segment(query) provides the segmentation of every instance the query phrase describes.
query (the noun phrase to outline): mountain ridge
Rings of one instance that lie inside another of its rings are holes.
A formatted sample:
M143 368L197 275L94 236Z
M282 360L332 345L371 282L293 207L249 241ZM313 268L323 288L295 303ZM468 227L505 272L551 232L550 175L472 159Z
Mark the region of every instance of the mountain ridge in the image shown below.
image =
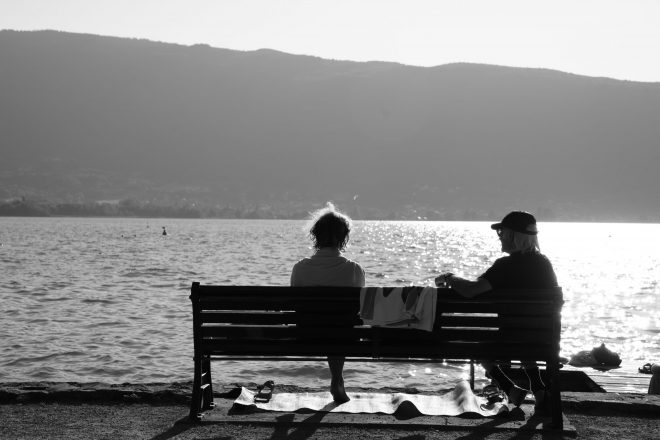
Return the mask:
M0 97L8 105L1 121L3 162L0 166L0 198L31 196L56 200L135 199L142 200L187 200L212 206L267 204L310 206L331 199L379 216L400 218L415 210L440 218L475 211L480 217L522 207L560 219L602 219L660 221L657 168L660 163L660 83L644 83L589 77L551 70L457 63L431 67L408 66L395 63L328 60L312 56L285 54L271 49L243 52L226 49L47 31L29 32L0 31L0 57L8 62L1 69Z

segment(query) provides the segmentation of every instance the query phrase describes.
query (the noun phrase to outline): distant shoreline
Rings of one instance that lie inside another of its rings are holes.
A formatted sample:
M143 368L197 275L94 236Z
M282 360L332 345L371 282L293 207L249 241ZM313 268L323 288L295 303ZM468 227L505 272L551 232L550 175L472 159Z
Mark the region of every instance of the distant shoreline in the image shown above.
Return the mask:
M311 212L321 206L317 203L307 202L275 202L267 203L259 202L218 205L191 201L177 203L142 201L127 199L113 201L61 202L21 197L0 201L0 217L41 217L64 218L68 217L83 218L89 217L108 218L232 219L248 219L301 220L308 219ZM497 221L502 216L491 209L473 209L467 210L432 207L424 205L406 205L394 211L388 211L377 207L340 201L337 206L355 220L388 221ZM617 223L660 223L660 217L630 213L617 213L555 212L549 208L528 208L542 222ZM502 212L510 210L506 207Z
M190 216L160 215L156 216L146 215L134 215L128 214L106 215L91 214L87 215L65 214L52 215L8 214L0 213L0 218L97 218L101 219L120 218L143 219L162 219L185 220L298 220L302 221L308 219L308 216L294 217L261 217L257 216L251 217L240 217L202 216L198 217ZM587 219L573 218L571 219L561 219L543 220L542 223L578 223L611 224L660 224L660 219L638 220L640 219ZM393 217L386 218L359 218L353 217L353 221L397 221L424 222L428 221L449 222L482 222L497 221L493 218L420 218Z

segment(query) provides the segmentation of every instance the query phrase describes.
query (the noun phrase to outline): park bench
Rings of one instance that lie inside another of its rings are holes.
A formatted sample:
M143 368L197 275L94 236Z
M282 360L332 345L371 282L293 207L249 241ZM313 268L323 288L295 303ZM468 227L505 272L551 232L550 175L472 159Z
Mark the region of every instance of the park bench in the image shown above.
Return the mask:
M561 398L559 385L561 313L563 298L561 288L538 290L494 290L469 300L449 289L438 288L435 328L432 332L421 330L365 326L358 315L360 304L360 288L346 287L217 286L194 282L191 289L194 347L194 379L190 418L200 420L204 412L214 407L211 371L211 361L222 359L240 360L295 361L324 360L327 355L346 356L346 361L406 361L410 362L449 361L471 362L475 360L507 361L536 361L545 366L550 388L552 424L557 428L562 428ZM403 295L424 288L412 286L403 288Z

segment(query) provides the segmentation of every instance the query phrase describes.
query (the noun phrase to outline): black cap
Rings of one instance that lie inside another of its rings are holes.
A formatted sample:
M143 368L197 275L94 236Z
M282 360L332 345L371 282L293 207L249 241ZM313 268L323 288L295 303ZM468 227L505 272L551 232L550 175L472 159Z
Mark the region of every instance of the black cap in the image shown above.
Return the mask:
M504 217L500 223L491 224L491 229L498 230L498 229L507 228L520 233L531 235L536 235L538 232L536 224L536 220L532 214L522 211L512 211Z

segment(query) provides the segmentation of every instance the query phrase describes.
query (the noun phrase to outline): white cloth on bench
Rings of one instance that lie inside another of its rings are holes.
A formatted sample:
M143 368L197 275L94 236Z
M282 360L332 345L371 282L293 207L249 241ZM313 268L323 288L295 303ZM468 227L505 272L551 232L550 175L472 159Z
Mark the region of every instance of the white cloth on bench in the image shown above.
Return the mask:
M366 325L417 329L432 331L435 320L437 299L437 289L433 287L424 287L419 293L415 290L410 290L405 301L403 299L403 288L396 288L386 291L381 287L363 287L360 293L360 317Z

